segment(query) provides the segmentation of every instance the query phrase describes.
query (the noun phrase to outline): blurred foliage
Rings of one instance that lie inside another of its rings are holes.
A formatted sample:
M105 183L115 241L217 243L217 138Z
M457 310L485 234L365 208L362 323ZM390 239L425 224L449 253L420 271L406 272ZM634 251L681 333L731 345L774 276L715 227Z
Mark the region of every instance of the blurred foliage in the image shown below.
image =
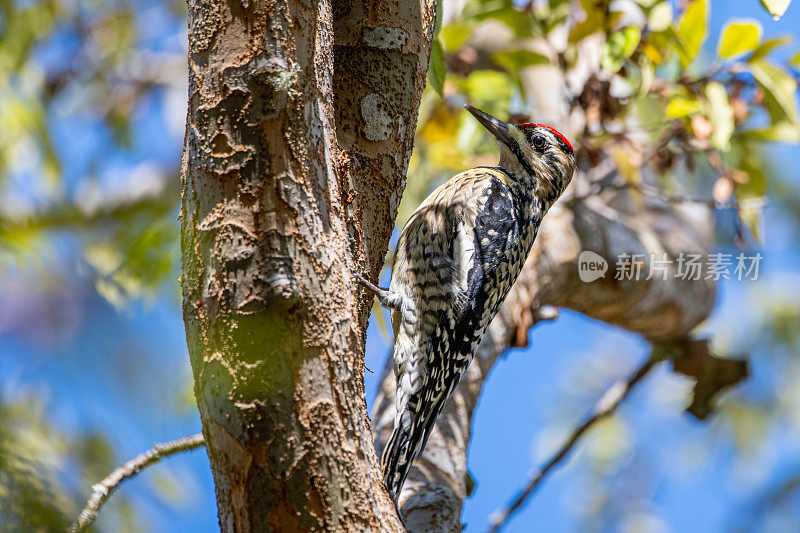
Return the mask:
M468 0L454 17L439 3L426 90L423 95L414 154L397 223L400 227L431 189L465 167L496 164L496 151L489 137L463 109L465 101L516 123L535 119L543 109L530 88L531 78L554 69L580 81L559 87L567 106L564 125L584 169L611 154L624 181L636 185L654 174L664 195L680 192L711 198L735 214L734 228L723 236L753 243L761 237L765 197L780 198L782 212L796 233L800 227L800 196L795 185L773 170L763 148L769 143L800 143L796 92L800 63L797 37L764 38L765 31L756 19L732 19L717 36L708 31L712 1L610 0ZM186 96L185 3L177 0L0 0L0 264L5 277L51 269L90 279L95 291L121 311L140 299L177 296L177 233L178 169ZM0 530L63 530L92 483L107 473L116 459L106 434L67 435L46 416L41 396L17 393L0 401ZM712 428L744 450L756 446L765 432L779 424L800 429L800 398L797 393L800 304L783 293L798 280L789 280L781 291L748 296L752 318L748 339L716 351L752 353L774 365L776 375L768 393L725 392ZM648 483L649 466L633 453L637 437L624 413L605 420L588 441L586 508L579 510L588 517L612 516L631 530L658 529L658 516L643 496L608 487L616 482L634 490ZM600 353L596 365L583 365L568 392L576 406L574 412L552 414L562 424L573 421L611 378L625 372L608 353ZM115 530L136 530L137 510L121 494L112 499ZM163 500L175 502L185 496L186 486L162 475L154 483ZM779 503L800 486L789 477L762 501ZM688 405L693 387L673 375L675 404ZM761 0L766 11L779 18L786 10L788 0ZM191 390L176 387L176 404L192 405ZM587 46L597 51L596 65L586 71ZM559 437L545 431L545 439L557 443ZM726 334L723 326L713 332L715 339ZM13 298L31 297L17 290Z
M0 530L11 532L66 531L78 510L77 504L83 491L83 487L70 487L63 482L61 473L72 468L85 473L80 482L90 483L105 476L115 463L114 454L106 438L100 434L91 432L70 436L53 427L46 413L44 403L33 394L23 392L16 402L0 398L0 497ZM126 505L124 498L117 505Z
M63 458L65 449L63 436L56 433L43 416L41 402L37 402L32 398L27 398L25 402L10 405L0 403L0 463L0 527L5 531L65 531L70 524L69 517L77 511L74 505L65 497L63 488L59 485L53 472L54 468ZM42 464L43 460L51 464Z
M83 503L87 487L106 476L116 466L118 461L106 436L92 431L72 435L55 428L47 414L44 402L31 393L19 393L16 402L0 398L0 504L0 530L7 532L62 532L68 530ZM140 522L124 494L120 494L111 502L103 517L103 523L117 531L141 531ZM65 482L63 473L72 471L81 472L75 485Z
M587 437L569 468L578 472L578 479L566 489L573 499L586 503L576 507L587 531L621 530L647 517L647 525L633 530L652 531L672 530L660 517L672 500L661 492L665 486L692 485L696 491L708 486L723 488L724 495L711 495L707 501L726 500L723 531L795 531L800 521L800 466L795 459L800 428L800 392L796 386L800 375L800 336L796 326L800 317L800 298L785 289L798 281L796 273L743 289L748 292L724 305L708 329L715 333L716 350L749 353L755 368L747 382L726 392L717 407L716 415L705 422L701 432L693 419L675 416L688 405L687 397L697 385L677 372L653 372L633 400ZM538 457L545 457L563 442L563 434L606 389L636 364L632 357L610 347L615 343L604 339L592 353L577 354L563 382L561 395L554 403L559 407L547 415L551 422L539 438ZM677 428L682 437L662 441L665 427ZM679 372L695 375L693 355Z
M79 311L61 296L83 285L73 278L80 273L92 281L96 290L121 310L134 298L151 298L163 293L176 297L179 250L177 229L178 169L182 130L170 131L170 123L184 123L186 86L185 57L185 3L180 1L72 0L0 0L0 267L6 280L0 288L6 311L0 317L0 337L20 332L25 339L38 335L48 339L59 326L48 321L47 313L25 315L30 324L8 314L14 310L53 307L52 316ZM66 433L45 409L47 390L41 389L4 394L11 376L4 376L0 391L0 531L66 531L86 498L91 485L108 474L118 461L107 435L89 430ZM123 494L113 501L101 524L116 531L140 531L140 517ZM141 124L160 121L159 135L176 147L164 156L150 153L151 142ZM47 285L66 268L73 288L66 291ZM37 291L26 290L15 279L37 282ZM49 298L50 302L28 306L20 301ZM54 348L71 339L56 335ZM69 317L75 323L87 317Z
M502 116L511 107L513 120L528 121L538 106L527 92L521 77L555 66L569 77L576 68L584 73L587 67L579 61L581 43L602 36L600 69L589 65L590 75L582 87L566 87L571 128L580 168L596 163L601 153L614 153L618 161L641 161L660 175L665 191L677 188L713 195L717 203L734 207L756 241L761 223L761 208L768 185L759 155L765 142L798 143L800 136L796 99L798 64L774 60L774 52L791 43L790 37L762 41L762 26L753 19L732 20L717 37L708 34L710 4L705 0L693 0L676 12L671 2L651 0L616 2L581 0L579 11L567 0L522 3L509 0L471 0L459 16L444 25L438 34L445 54L431 56L432 69L448 71L442 90L435 86L442 100L427 94L422 106L418 135L410 175L416 180L404 196L399 223L403 222L433 186L465 167L491 163L492 145L461 109L464 100ZM709 39L716 40L717 58L702 53L702 44ZM697 158L705 158L710 171L697 172ZM630 168L625 178L641 181L641 172ZM766 5L771 13L782 14L786 6ZM673 177L694 174L694 180L681 182ZM569 30L565 43L559 30L566 24ZM650 134L644 142L638 134L644 131Z
M146 164L126 169L127 178L112 175L120 171L117 161L137 155L132 126L146 115L146 108L167 100L169 93L185 87L185 60L182 53L169 53L143 45L140 25L148 7L166 8L179 21L186 7L177 1L147 5L124 1L45 0L30 2L8 0L0 2L1 35L0 45L0 192L0 264L28 265L33 257L47 255L52 246L52 236L66 229L85 248L85 264L95 271L99 290L120 306L131 296L146 296L161 287L176 256L177 158L169 163ZM78 137L88 130L79 156L69 153L67 131ZM169 112L180 113L182 107Z

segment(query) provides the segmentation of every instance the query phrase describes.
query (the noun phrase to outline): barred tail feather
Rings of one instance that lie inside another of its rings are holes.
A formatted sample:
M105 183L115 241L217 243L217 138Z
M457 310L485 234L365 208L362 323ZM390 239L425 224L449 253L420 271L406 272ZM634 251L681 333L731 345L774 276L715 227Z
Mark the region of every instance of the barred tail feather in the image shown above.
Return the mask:
M410 466L410 461L405 459L409 445L409 435L400 424L396 424L393 432L384 449L381 460L383 467L384 484L396 502L408 473Z
M397 501L414 459L421 455L430 434L446 400L446 396L442 394L436 401L432 409L425 413L416 413L414 408L417 404L416 398L412 398L408 403L406 409L396 422L394 430L384 449L381 460L383 467L384 483L393 498Z

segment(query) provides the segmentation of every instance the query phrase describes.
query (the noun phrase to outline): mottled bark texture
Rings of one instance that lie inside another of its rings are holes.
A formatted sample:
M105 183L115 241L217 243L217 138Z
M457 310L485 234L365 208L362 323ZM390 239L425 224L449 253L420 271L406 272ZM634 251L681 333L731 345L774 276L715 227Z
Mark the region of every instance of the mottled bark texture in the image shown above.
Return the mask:
M599 182L613 182L616 172L609 157L590 168L585 162L566 194L548 213L523 271L487 333L472 364L443 411L421 457L415 462L400 498L401 511L409 532L461 531L461 508L473 484L466 469L472 417L483 383L499 356L512 347L526 346L530 328L540 319L542 306L562 306L640 334L656 342L681 341L711 312L715 298L715 284L709 280L679 280L672 269L666 280L658 276L648 280L613 281L613 274L587 284L578 277L578 258L582 250L591 250L606 259L612 272L621 254L651 254L708 253L712 245L712 214L706 206L693 204L675 205L630 191L607 189L600 194L592 193ZM579 63L567 79L555 66L533 67L521 73L530 101L537 103L536 120L576 130L587 124L583 113L571 109L563 95L578 93L590 75L599 71L601 42L587 38L582 44ZM378 449L382 449L392 430L394 413L395 378L387 367L374 407L373 422ZM483 52L504 45L503 35L493 28L470 44ZM553 52L551 47L536 48L541 53Z
M223 531L402 531L392 504L381 485L365 401L363 381L364 334L372 296L364 293L353 279L357 272L379 272L402 191L426 69L435 8L432 1L194 0L189 1L189 105L184 153L182 203L183 308L196 395L216 488L220 526Z
M354 1L340 0L334 4L335 56L334 97L338 143L346 155L347 167L352 178L350 193L355 197L351 206L352 220L361 222L365 267L376 276L384 264L387 248L405 183L406 170L411 156L421 94L425 84L435 13L435 0L399 1Z

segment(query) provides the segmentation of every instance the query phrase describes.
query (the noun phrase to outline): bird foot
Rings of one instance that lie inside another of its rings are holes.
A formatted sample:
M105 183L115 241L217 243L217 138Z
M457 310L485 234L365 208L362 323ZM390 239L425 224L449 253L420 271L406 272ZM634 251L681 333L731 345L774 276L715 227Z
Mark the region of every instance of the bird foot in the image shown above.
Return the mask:
M387 289L381 288L373 284L361 275L357 275L357 280L376 295L381 305L385 308L393 310L400 308L402 303L402 297L399 295L391 292Z
M402 317L405 326L409 333L412 333L414 325L417 323L417 316L416 307L412 301L401 294L376 286L360 275L357 275L357 279L361 283L377 296L380 304L384 308L394 311L399 311Z

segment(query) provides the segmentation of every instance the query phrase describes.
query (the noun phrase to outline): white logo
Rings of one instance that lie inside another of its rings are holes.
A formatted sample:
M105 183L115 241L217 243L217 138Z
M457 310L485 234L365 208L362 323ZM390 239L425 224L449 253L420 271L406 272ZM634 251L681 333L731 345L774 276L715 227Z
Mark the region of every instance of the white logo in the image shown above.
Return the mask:
M578 260L578 270L580 279L584 282L590 282L603 277L608 269L608 262L602 257L594 252L586 250L581 253Z

